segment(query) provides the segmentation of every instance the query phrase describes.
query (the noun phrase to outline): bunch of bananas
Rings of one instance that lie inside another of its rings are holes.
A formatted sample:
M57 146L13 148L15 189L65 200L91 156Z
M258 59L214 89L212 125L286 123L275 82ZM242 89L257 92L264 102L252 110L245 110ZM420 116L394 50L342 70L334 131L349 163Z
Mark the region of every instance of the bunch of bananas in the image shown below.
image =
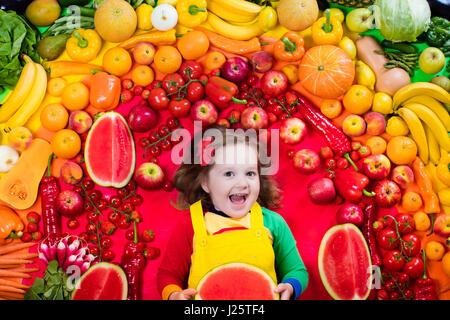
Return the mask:
M35 63L32 59L25 55L23 57L26 63L23 69L19 79L13 91L6 101L0 109L0 127L3 135L15 128L20 126L24 126L28 120L39 108L45 96L47 85L47 73L41 64Z
M393 103L396 112L407 124L411 134L417 145L419 157L426 164L430 161L436 166L442 156L450 151L450 138L448 134L450 130L450 115L442 103L450 103L450 94L445 90L436 84L425 82L416 82L403 87L394 94Z
M265 32L275 27L277 23L277 14L274 8L270 6L264 7L254 3L243 0L209 0L207 5L208 13L208 17L207 22L216 32L231 39L240 40L248 40Z

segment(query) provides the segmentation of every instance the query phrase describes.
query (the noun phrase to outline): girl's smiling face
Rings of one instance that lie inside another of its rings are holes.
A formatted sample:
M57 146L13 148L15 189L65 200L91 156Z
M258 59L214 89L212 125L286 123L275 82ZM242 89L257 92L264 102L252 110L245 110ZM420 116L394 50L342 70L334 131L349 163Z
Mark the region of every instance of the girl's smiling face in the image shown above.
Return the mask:
M223 212L233 218L239 218L247 214L257 200L260 192L260 182L258 170L258 154L256 148L244 143L238 143L234 144L228 144L223 147L216 149L214 157L215 162L209 171L207 175L202 181L201 185L204 191L208 193L215 208Z

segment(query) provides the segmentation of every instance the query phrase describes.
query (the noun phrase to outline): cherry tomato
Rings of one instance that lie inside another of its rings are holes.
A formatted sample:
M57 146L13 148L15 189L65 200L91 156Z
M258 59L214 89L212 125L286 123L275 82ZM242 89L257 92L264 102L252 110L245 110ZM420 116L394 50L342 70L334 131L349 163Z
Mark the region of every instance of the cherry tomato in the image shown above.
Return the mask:
M328 146L324 147L322 147L319 154L322 159L328 159L333 157L334 155L334 153L332 149Z
M88 232L96 234L97 230L97 228L96 224L92 223L88 223L86 226L86 231L88 231Z
M390 278L386 280L385 279L384 284L385 290L389 293L393 292L397 290L397 288L393 279Z
M389 296L390 300L399 300L400 298L400 294L397 292L391 292Z
M118 208L121 206L122 202L122 198L116 195L112 195L114 196L111 196L109 200L109 204L111 207Z
M107 249L102 251L102 259L106 261L110 261L114 259L115 255L113 251L109 249Z
M287 113L283 112L279 117L280 120L284 120L290 118L290 117Z
M123 202L121 207L121 211L128 213L134 212L135 208L131 201L131 200L128 200L128 199Z
M150 144L152 144L156 142L161 139L161 138L158 132L157 131L153 131L149 136Z
M389 300L389 296L388 292L384 289L381 289L377 291L376 295L376 299L379 300Z
M90 212L89 211L87 215L87 219L89 222L96 223L98 221L99 215L96 211L91 211Z
M192 103L197 101L203 98L204 96L204 86L198 81L194 81L196 82L191 82L187 87L187 99Z
M126 187L130 193L131 193L137 189L137 185L136 181L132 179L133 180L131 180L127 183Z
M180 122L178 118L174 117L169 117L166 121L166 123L167 127L171 130L178 128L180 126Z
M232 109L228 115L227 119L230 123L232 125L240 122L241 115L241 111L237 109Z
M92 191L88 193L88 194L90 198L94 203L102 198L102 192L99 190L92 190Z
M418 257L412 257L410 261L405 262L403 269L403 273L404 272L409 275L410 278L416 279L422 276L424 271L424 264L422 259Z
M160 137L164 137L168 136L171 132L169 128L165 125L160 125L158 128L158 133Z
M398 224L398 229L400 234L403 235L414 231L415 229L415 224L414 220L411 215L404 213L400 214L398 214L395 218Z
M339 158L337 162L337 167L341 169L346 169L349 165L349 161L345 158Z
M178 117L179 118L187 116L189 113L191 105L190 101L186 99L181 99L175 98L170 101L169 106L169 111L174 117Z
M127 188L125 187L121 187L123 188L116 189L116 193L119 197L124 198L129 193Z
M67 221L67 227L72 230L77 229L79 226L79 221L75 218L73 218Z
M120 214L116 211L113 211L109 213L108 218L109 221L115 224L116 223L118 222L120 218Z
M100 244L102 248L102 249L106 249L110 248L113 244L113 240L111 238L104 236L103 236L101 240Z
M137 85L137 87L136 85L133 89L133 92L134 96L140 96L142 93L144 89L142 86Z
M326 168L332 170L336 168L336 160L332 158L328 158L330 159L326 159L325 164Z
M143 148L147 147L150 143L150 141L148 137L141 137L138 141L138 145L142 148Z
M187 82L191 79L199 79L202 74L203 71L201 65L197 62L193 60L187 60L182 63L178 72L182 75L183 79Z
M160 146L163 151L167 151L171 150L172 146L172 145L171 141L167 138L162 141L161 146Z
M168 192L172 191L174 187L173 184L170 180L168 180L163 183L162 188L164 191Z
M402 270L405 264L405 260L399 250L390 250L384 255L383 260L383 266L384 266L386 270L393 272Z
M169 98L168 98L164 89L160 88L156 88L151 90L148 98L148 102L151 107L156 110L162 110L167 109L167 108L169 104Z
M176 92L184 85L185 85L185 81L181 75L177 73L172 73L174 74L168 74L163 78L162 83L162 87L165 91L168 94L172 94Z
M81 183L83 188L87 191L91 190L95 187L95 183L92 180L88 179L83 179Z
M398 247L399 240L397 234L395 230L389 227L387 227L382 230L379 233L377 237L377 242L380 247L386 250L389 250L394 249Z
M161 153L161 148L159 146L155 145L156 146L151 147L149 151L150 156L153 157L157 158Z
M134 230L132 229L130 229L126 231L125 236L126 239L132 241L134 240Z
M84 204L84 211L88 212L92 212L90 211L94 210L94 208L90 201L85 201Z
M118 222L117 221L117 226L122 229L126 229L130 227L131 223L131 220L127 219L129 218L125 216L121 216Z
M402 250L407 256L411 257L415 256L420 253L421 247L421 241L418 236L415 235L410 233L403 236L402 236L400 244Z
M246 81L246 84L250 86L251 87L252 87L258 84L259 78L255 75L253 74L249 76Z
M144 200L142 196L138 194L134 194L130 199L132 203L135 207L138 206L142 205L142 204Z
M88 242L89 240L89 233L87 232L83 232L79 234L78 237L80 239L84 241L84 242Z
M270 125L277 122L278 121L278 117L274 114L270 112L267 113L269 119L269 123Z
M89 248L89 252L94 255L97 256L100 254L100 251L97 245L91 244L87 247Z

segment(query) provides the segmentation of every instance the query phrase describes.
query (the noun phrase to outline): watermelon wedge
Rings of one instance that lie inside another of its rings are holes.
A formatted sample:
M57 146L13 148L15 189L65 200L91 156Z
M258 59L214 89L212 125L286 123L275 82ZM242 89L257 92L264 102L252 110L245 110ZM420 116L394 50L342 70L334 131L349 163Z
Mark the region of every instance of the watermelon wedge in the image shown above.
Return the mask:
M95 121L88 134L86 141L84 153L85 162L88 173L92 180L99 186L120 188L124 186L129 182L133 175L135 166L135 148L132 134L125 119L117 112L111 111L103 114Z
M198 294L196 296L196 300L274 300L278 299L278 294L274 293L276 285L267 273L257 267L243 263L230 263L215 268L206 274L200 281L197 287Z
M355 225L349 223L332 227L327 231L322 239L319 250L318 259L318 264L321 280L330 296L336 300L364 300L368 298L372 281L372 268L370 254L366 241L362 233Z

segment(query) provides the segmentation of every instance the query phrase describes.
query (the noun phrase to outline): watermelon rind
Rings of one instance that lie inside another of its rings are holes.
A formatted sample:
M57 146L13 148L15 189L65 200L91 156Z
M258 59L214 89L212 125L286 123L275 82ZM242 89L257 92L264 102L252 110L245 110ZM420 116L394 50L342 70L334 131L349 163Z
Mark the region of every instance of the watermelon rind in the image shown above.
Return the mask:
M121 188L127 185L131 179L134 173L136 160L135 157L135 149L133 137L132 133L125 119L122 115L117 112L113 111L102 113L102 115L96 119L91 128L87 136L86 141L84 153L86 167L88 174L95 183L100 186L105 187L110 187ZM89 152L88 148L90 140L95 132L96 126L106 117L110 118L117 117L124 123L129 135L131 138L131 152L130 156L132 161L127 177L121 181L116 183L109 181L105 181L97 177L95 173L89 165Z
M372 265L370 252L366 241L360 229L353 224L349 223L338 225L332 227L326 232L321 241L319 249L318 258L318 267L320 276L323 284L326 290L333 299L338 300L343 300L335 291L328 281L324 269L323 261L325 248L327 244L328 239L336 232L341 231L344 229L349 228L355 231L360 237L361 242L364 246L366 252L367 260L367 268L371 269ZM355 293L352 300L366 300L372 290L368 289L366 294L362 298ZM369 278L364 285L372 283L372 272L369 273Z
M121 279L122 285L122 293L120 301L121 300L125 300L127 299L128 291L128 283L126 275L122 268L119 266L111 263L105 262L98 262L92 266L79 278L75 284L75 288L80 288L81 283L93 272L95 272L100 268L107 268L112 269L118 273ZM79 289L75 289L72 293L71 295L71 299L73 300L76 294Z
M216 272L226 268L244 268L249 269L259 274L265 278L270 286L270 291L273 292L273 300L279 300L279 295L274 292L276 285L270 276L266 272L259 268L250 264L237 262L232 262L234 263L229 263L216 267L212 269L204 275L200 281L197 286L197 290L199 293L195 296L195 300L203 300L200 294L201 289L204 283L205 283L209 280L210 276ZM231 297L230 300L234 300Z

